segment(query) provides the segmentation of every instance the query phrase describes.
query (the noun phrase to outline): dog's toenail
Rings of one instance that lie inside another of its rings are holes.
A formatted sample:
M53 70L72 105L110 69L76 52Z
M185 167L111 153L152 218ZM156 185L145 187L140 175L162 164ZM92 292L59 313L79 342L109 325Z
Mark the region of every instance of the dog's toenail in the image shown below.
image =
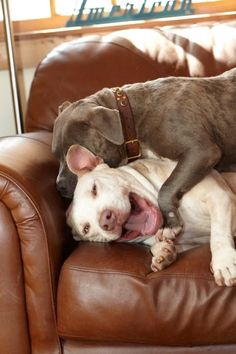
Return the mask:
M159 264L163 262L164 261L164 257L160 256L159 258L158 256L157 263Z
M167 239L165 240L168 244L173 245L174 243L171 239Z
M212 263L210 263L210 271L213 275L214 271L213 270Z

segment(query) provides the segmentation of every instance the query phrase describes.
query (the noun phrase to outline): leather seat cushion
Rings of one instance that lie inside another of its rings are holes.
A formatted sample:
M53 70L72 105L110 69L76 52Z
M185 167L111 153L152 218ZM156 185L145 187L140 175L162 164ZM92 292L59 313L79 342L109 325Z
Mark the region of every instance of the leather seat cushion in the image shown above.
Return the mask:
M160 272L154 273L150 270L151 256L149 249L142 245L114 243L105 244L81 242L66 261L62 269L59 283L58 296L58 326L59 334L64 338L88 340L154 344L169 346L184 346L222 344L235 344L235 336L236 320L235 313L236 293L233 288L219 287L215 284L213 277L210 271L210 250L208 244L182 253L174 264Z

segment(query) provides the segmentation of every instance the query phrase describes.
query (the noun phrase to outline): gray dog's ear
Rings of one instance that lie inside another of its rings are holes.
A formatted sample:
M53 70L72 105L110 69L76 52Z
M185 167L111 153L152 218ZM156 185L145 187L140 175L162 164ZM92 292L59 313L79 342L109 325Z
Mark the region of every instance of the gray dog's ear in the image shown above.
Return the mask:
M62 111L66 109L70 104L71 106L71 102L67 101L63 102L59 107L58 110L58 114L62 113Z
M113 143L117 145L120 145L124 143L124 139L121 121L120 118L119 111L116 109L110 109L105 107L99 106L94 108L93 109L93 113L92 118L90 121L92 127L94 126L100 133L102 135L108 140Z

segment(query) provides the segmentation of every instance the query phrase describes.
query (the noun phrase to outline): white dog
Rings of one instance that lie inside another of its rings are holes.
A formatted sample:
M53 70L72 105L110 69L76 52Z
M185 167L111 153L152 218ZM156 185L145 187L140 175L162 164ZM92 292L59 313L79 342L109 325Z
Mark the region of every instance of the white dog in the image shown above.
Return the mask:
M173 161L166 159L142 159L125 166L114 169L103 163L102 159L79 145L72 145L68 151L67 156L67 163L70 170L79 176L72 203L67 214L67 221L73 232L74 238L78 240L105 242L114 241L142 242L151 246L151 252L153 256L151 267L153 271L161 270L170 264L176 259L177 253L210 240L210 246L212 254L211 267L217 284L229 286L236 285L236 252L233 238L236 234L236 173L230 173L220 174L214 170L182 198L180 205L180 213L184 223L184 229L174 242L175 236L174 233L171 240L162 227L162 216L157 202L158 192L176 165Z

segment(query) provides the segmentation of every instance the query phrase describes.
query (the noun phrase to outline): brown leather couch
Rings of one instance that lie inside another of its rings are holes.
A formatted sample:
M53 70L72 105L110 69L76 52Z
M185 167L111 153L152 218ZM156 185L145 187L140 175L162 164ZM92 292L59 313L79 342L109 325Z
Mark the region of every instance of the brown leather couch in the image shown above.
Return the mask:
M30 93L26 122L26 134L0 139L0 319L0 354L54 354L58 353L145 354L194 354L198 353L231 354L236 353L236 289L217 287L209 270L210 253L208 244L182 254L174 264L160 273L152 273L150 269L151 254L145 246L131 244L102 244L74 243L65 222L65 211L68 203L61 198L55 186L58 164L51 152L52 129L59 105L66 100L74 101L86 96L106 86L111 87L170 75L197 76L216 75L236 65L236 22L222 24L194 25L190 27L165 27L161 29L147 29L127 30L103 36L89 36L59 46L46 57L37 68Z

